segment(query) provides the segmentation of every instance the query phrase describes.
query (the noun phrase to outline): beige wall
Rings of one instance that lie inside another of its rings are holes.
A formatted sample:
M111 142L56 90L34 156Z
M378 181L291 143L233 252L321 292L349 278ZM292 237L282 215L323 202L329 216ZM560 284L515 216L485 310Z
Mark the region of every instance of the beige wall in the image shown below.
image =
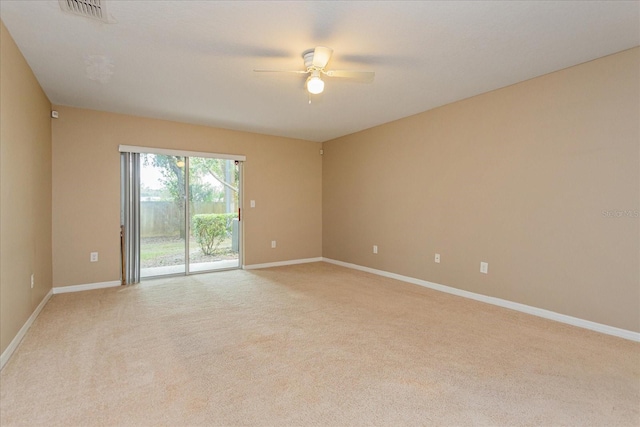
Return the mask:
M602 211L627 210L635 217L640 209L640 93L640 48L636 48L338 139L323 144L323 256L517 302L629 330L640 331L640 220L636 217L607 218ZM479 274L479 262L489 262L489 275ZM442 254L441 264L434 263L434 253ZM378 255L371 253L373 244L380 246Z
M247 155L244 167L244 199L245 261L247 265L321 256L322 221L321 216L321 167L320 144L311 142L109 113L59 106L59 119L52 121L53 143L53 238L54 257L53 286L63 286L120 280L119 228L120 224L120 175L119 144ZM94 251L99 252L99 262L91 263L88 256ZM248 200L256 200L256 208L250 208ZM277 240L277 248L272 250L269 243Z
M51 144L50 103L4 25L0 23L0 221L1 225L0 246L0 346L3 353L38 305L52 288L51 225ZM30 282L31 274L34 274L35 284L32 290Z

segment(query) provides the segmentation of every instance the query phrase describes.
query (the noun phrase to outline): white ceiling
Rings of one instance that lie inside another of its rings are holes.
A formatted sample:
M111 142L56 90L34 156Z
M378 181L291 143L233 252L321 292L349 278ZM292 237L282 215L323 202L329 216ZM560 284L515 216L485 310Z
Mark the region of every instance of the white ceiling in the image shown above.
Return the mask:
M52 103L318 141L325 141L640 45L640 1L409 1L332 1L328 2L216 1L106 1L108 12L115 23L108 24L62 12L57 0L35 1L0 1L0 15ZM373 84L326 78L325 92L309 105L303 77L293 74L253 73L254 68L303 70L302 51L320 45L335 49L328 68L376 71ZM102 82L90 79L86 64L94 55L112 65L113 74Z

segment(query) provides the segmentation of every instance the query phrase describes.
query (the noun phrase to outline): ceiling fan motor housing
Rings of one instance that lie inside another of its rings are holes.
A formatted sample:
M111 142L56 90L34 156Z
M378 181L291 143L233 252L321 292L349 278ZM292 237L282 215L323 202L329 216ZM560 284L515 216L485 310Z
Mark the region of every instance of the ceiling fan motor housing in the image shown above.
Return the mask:
M313 67L313 63L314 53L315 49L308 49L302 53L302 56L304 60L305 68L308 69L312 67Z

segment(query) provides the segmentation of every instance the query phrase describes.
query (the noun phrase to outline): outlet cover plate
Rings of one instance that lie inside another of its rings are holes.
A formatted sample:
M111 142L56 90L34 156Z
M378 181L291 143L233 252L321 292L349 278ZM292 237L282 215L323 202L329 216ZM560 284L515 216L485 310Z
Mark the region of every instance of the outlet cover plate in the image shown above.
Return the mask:
M480 272L484 274L488 274L488 263L486 262L481 262L480 265Z

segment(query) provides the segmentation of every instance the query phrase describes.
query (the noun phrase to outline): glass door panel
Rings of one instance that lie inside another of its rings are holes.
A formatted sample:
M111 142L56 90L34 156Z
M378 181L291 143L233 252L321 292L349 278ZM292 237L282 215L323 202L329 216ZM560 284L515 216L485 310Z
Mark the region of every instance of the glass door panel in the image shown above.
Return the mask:
M232 160L197 157L189 157L189 204L188 208L190 229L189 252L189 273L235 268L240 267L240 229L239 224L240 176L239 165Z
M154 154L141 154L140 169L140 255L141 277L149 277L174 274L185 274L186 237L189 231L186 229L185 212L186 189L185 178L186 161L185 157Z

